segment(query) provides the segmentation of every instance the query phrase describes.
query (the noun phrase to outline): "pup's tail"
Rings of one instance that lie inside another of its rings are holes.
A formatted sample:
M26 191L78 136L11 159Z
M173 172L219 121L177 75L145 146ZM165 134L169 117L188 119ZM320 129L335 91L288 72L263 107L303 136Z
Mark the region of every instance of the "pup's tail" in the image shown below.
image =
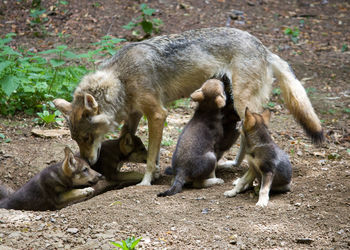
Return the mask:
M301 124L301 125L314 144L321 144L324 140L324 136L322 127L319 119L315 113L311 103L308 97L304 88L298 79L296 78L287 62L286 62L276 55L272 53L269 54L268 60L272 67L273 72L282 90L283 96L287 107L293 115L297 122Z
M158 197L162 197L174 195L181 192L182 190L182 188L185 183L184 179L181 177L180 177L177 175L170 189L161 193L157 194Z
M174 175L175 174L173 168L171 167L167 167L164 172L164 174L169 175Z

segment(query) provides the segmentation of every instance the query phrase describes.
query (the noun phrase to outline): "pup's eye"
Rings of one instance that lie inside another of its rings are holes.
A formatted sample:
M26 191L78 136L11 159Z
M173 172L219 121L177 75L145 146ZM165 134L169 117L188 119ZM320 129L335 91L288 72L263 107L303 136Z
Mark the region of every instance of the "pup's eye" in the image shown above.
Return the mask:
M88 168L84 168L83 171L85 173L86 173L90 170Z

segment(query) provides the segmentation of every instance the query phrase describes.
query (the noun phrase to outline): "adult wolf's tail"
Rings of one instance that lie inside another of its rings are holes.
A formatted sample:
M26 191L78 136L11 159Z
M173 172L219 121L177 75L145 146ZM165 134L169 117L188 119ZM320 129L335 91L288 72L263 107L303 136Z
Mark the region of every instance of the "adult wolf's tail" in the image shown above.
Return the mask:
M281 88L283 94L284 100L288 108L293 115L295 119L299 122L307 134L311 139L313 143L318 144L322 143L324 140L324 136L322 127L319 119L315 113L311 103L307 95L305 90L298 79L296 78L287 62L286 62L276 55L271 53L268 58L269 63L271 64L274 75L277 79L278 83Z

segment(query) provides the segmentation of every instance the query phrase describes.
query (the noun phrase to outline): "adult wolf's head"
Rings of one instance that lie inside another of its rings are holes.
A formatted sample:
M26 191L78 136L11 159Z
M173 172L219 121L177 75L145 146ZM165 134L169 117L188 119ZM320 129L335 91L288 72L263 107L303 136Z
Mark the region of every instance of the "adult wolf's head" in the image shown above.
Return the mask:
M110 119L106 114L102 113L97 102L93 96L83 92L79 92L81 93L75 94L73 102L71 103L63 99L56 99L53 101L55 105L64 115L69 125L71 136L77 143L79 147L81 157L88 160L90 164L94 164L98 158L100 149L104 134L108 132L111 127L111 123Z

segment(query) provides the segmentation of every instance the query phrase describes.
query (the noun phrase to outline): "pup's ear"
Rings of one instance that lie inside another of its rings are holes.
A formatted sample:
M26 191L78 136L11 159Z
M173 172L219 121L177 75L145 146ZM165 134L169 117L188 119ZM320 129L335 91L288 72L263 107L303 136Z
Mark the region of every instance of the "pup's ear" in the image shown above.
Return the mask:
M220 95L216 97L215 102L217 104L218 108L223 108L225 106L226 102L226 97L224 95L220 94Z
M71 114L72 108L72 104L69 102L63 99L54 99L53 102L56 108L64 114L64 115L69 116L70 112Z
M84 94L84 101L85 109L92 113L94 115L96 115L98 112L98 104L93 96L89 94Z
M132 137L130 133L127 133L121 138L120 147L121 152L125 155L127 155L131 152L133 151L134 147L134 143Z
M262 114L261 113L264 122L267 127L269 124L270 119L271 115L271 113L269 109L265 109Z
M255 126L256 122L256 120L253 114L250 112L248 107L246 107L245 114L244 125L243 125L246 130L250 130Z
M195 91L190 95L192 96L190 96L192 100L196 102L200 102L204 100L204 95L201 89L199 89Z
M64 151L65 155L65 157L62 166L63 173L67 176L71 176L76 169L76 161L74 157L73 153L69 147L65 147Z

